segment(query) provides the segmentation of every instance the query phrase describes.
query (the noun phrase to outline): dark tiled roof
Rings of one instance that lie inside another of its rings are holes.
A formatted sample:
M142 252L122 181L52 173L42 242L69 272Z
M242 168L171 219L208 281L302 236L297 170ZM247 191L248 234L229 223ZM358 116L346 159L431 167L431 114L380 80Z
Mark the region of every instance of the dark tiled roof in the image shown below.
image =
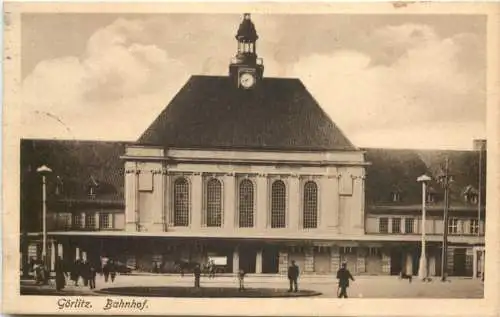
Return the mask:
M21 168L24 185L28 184L30 180L40 183L36 169L42 165L47 165L54 171L48 175L47 187L48 197L53 200L76 199L81 200L122 201L124 189L124 164L119 157L124 154L126 142L82 141L42 140L21 140ZM92 198L89 194L90 187L94 187L95 197Z
M442 186L436 180L443 171L446 157L449 159L449 173L454 177L450 187L450 205L457 207L467 207L476 208L474 204L467 202L464 198L464 191L470 186L478 189L479 173L479 152L473 151L412 150L411 150L366 148L365 160L372 164L367 167L366 190L366 205L403 206L418 205L421 201L421 185L416 181L419 176L425 173L433 178L429 185L430 191L436 194L433 206L442 206L444 193ZM401 200L397 202L392 202L392 192L395 188L400 194ZM485 176L485 163L483 160L483 198L484 200Z
M356 149L322 109L299 79L264 78L254 90L239 90L229 77L205 76L193 76L179 92L159 116L138 140L138 144L172 147L205 148L229 148L275 150L352 150Z

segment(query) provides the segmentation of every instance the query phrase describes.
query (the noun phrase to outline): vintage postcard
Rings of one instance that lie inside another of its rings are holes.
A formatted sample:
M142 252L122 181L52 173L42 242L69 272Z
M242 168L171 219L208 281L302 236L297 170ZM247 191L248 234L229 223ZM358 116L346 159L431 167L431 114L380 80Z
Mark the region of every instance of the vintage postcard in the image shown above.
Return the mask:
M364 4L246 3L9 3L4 7L3 202L3 312L36 314L209 315L498 316L499 264L499 55L499 4L393 3Z

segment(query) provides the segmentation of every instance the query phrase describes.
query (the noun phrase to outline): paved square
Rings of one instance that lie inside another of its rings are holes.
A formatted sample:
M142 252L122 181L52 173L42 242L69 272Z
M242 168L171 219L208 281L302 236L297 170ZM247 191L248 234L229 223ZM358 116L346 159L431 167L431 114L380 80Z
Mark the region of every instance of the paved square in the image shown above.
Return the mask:
M348 291L349 296L356 298L482 298L484 293L484 284L479 280L460 278L450 278L450 282L441 282L438 278L426 283L416 280L410 283L406 280L401 280L394 276L379 276L375 277L357 276ZM182 277L178 275L119 275L114 283L105 283L102 277L98 276L96 282L97 286L96 290L112 287L143 286L173 286L192 287L194 282L193 276L189 275ZM76 288L70 280L67 286L62 292L56 292L53 282L48 286L35 286L32 281L22 281L21 289L23 294L65 295L98 295L82 285ZM337 283L333 276L306 276L299 279L299 288L321 292L320 297L325 298L337 297ZM284 289L288 288L288 280L281 276L250 276L245 279L246 288L271 288ZM238 287L238 282L235 276L219 276L214 279L202 276L201 287Z

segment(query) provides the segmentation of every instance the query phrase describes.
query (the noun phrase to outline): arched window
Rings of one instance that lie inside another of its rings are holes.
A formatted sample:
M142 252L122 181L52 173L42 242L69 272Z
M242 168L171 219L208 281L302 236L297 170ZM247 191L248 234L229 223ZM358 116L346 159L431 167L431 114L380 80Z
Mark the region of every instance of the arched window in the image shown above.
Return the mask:
M189 214L190 204L189 185L188 181L184 178L179 178L175 180L174 185L174 226L189 226Z
M252 181L248 180L249 179L244 179L239 186L239 227L246 228L253 227L254 217L254 187Z
M271 228L286 228L286 187L284 182L280 180L276 180L272 185L271 194Z
M206 223L207 227L221 227L222 221L222 207L221 182L216 179L211 179L207 182L206 193Z
M304 186L303 207L303 228L317 228L318 217L317 213L318 209L318 191L317 184L312 181L307 181Z

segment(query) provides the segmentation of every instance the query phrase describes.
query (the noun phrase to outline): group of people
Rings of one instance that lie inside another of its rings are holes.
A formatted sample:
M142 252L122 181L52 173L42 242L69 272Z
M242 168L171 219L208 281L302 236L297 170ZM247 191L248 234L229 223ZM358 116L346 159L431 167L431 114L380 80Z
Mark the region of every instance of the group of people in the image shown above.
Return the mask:
M92 289L96 289L96 278L99 267L85 259L77 259L69 268L64 262L60 256L59 256L55 262L55 278L56 290L59 291L65 288L68 276L72 282L73 281L75 286L77 286L81 278L84 286ZM112 282L114 282L116 275L116 271L114 261L110 259L99 268L102 274L106 283L107 283L110 277ZM35 271L35 278L37 282L41 279ZM44 274L48 282L48 272Z
M348 286L349 288L349 282L350 280L354 281L353 276L347 268L347 263L343 262L340 268L337 272L336 277L338 280L338 295L337 293L338 298L348 298L347 291ZM298 286L299 268L293 259L289 268L288 269L288 277L290 285L288 292L298 292Z

